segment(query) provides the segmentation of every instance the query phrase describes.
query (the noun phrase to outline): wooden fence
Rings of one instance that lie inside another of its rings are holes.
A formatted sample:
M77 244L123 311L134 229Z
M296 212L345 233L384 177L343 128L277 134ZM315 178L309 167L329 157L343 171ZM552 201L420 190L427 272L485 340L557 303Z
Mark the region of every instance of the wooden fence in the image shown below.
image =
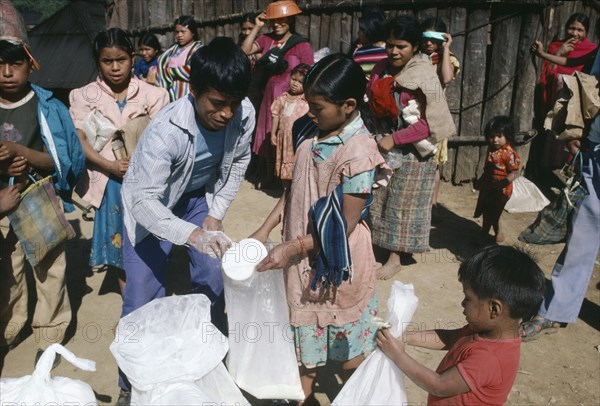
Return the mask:
M357 1L353 0L297 0L304 13L296 18L296 31L307 37L315 50L327 47L333 52L348 52L358 30L358 19L364 6L375 5L381 7L388 17L405 14L413 14L419 19L436 16L445 20L453 37L452 49L461 63L461 72L447 89L446 96L458 130L458 136L450 141L449 160L442 170L443 178L458 183L469 181L481 173L486 149L481 135L483 126L493 116L502 114L513 115L518 130L524 131L534 127L534 102L535 86L540 70L541 62L529 54L532 41L539 39L545 44L563 36L564 25L568 17L575 12L582 12L589 16L591 25L587 36L593 41L599 8L597 1L491 0L418 0ZM270 0L121 0L127 3L128 28L133 37L149 31L162 35L161 39L165 46L173 41L172 23L179 15L193 15L200 23L200 38L206 43L216 36L238 37L240 17L246 12L263 10ZM528 162L529 144L519 148L524 161Z

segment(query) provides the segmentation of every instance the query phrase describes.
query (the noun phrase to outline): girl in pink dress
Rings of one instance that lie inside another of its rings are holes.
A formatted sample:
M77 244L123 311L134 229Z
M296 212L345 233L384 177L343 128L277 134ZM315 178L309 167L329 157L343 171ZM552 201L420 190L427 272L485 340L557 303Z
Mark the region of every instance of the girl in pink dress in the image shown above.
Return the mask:
M312 65L314 61L314 54L311 46L306 39L294 33L295 20L293 16L301 12L295 3L288 1L280 1L269 4L266 11L257 16L255 27L245 39L241 48L249 55L260 53L262 57L256 61L256 75L262 76L265 83L262 99L258 112L256 130L252 150L261 160L259 171L264 172L259 183L261 188L266 188L272 185L274 172L274 153L272 145L268 140L272 127L272 121L271 106L274 100L286 91L288 87L292 69L301 63ZM269 21L272 29L270 33L257 36L265 24L265 20Z
M275 149L275 175L282 180L284 188L289 187L292 179L292 171L294 163L294 152L292 138L292 127L295 121L304 115L308 112L308 104L304 96L303 82L304 78L311 66L304 64L300 64L294 68L290 79L289 90L285 92L274 101L271 108L273 117L272 120L273 125L272 129L271 142Z
M362 68L347 55L333 54L322 59L307 73L305 84L310 118L314 124L304 128L296 154L292 184L265 222L251 237L265 242L273 229L283 218L283 243L274 247L258 266L258 271L283 268L289 309L302 385L309 404L317 371L331 361L342 363L342 379L346 380L364 359L364 354L374 349L375 328L369 322L377 312L377 299L375 285L376 264L371 241L371 233L365 221L366 212L371 200L371 191L378 168L384 164L376 143L363 123L363 96L365 91L366 79Z

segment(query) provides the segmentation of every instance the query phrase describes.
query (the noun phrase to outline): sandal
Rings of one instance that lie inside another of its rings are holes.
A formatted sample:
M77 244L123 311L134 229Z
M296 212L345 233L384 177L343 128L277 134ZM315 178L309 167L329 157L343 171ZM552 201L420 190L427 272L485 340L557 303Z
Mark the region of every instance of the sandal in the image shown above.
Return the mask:
M546 334L552 334L558 332L561 324L542 318L534 318L534 319L521 323L521 329L522 333L521 337L523 342L528 342L537 339L539 335Z

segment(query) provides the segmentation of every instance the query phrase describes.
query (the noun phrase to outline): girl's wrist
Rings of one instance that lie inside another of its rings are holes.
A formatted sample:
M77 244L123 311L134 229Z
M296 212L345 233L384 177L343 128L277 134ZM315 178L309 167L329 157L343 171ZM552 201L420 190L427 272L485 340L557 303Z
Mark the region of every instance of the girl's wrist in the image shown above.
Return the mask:
M299 250L298 254L300 254L304 257L306 257L308 256L308 252L302 236L298 235L300 236L297 236L297 239L299 243Z

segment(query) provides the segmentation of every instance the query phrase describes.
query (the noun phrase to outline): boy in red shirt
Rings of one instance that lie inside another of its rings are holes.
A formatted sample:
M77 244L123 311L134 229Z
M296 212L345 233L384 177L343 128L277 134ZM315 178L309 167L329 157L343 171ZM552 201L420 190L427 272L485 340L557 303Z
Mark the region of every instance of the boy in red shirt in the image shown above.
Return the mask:
M477 404L500 405L506 402L518 371L521 339L518 331L520 320L535 311L543 297L545 282L543 273L530 255L513 247L501 246L491 246L483 249L461 264L458 272L459 280L463 284L464 299L461 303L468 325L456 330L434 330L405 333L404 338L394 338L387 328L378 332L377 343L384 353L414 382L429 393L428 405L470 405ZM449 350L435 372L418 362L405 352L405 343L430 349Z

